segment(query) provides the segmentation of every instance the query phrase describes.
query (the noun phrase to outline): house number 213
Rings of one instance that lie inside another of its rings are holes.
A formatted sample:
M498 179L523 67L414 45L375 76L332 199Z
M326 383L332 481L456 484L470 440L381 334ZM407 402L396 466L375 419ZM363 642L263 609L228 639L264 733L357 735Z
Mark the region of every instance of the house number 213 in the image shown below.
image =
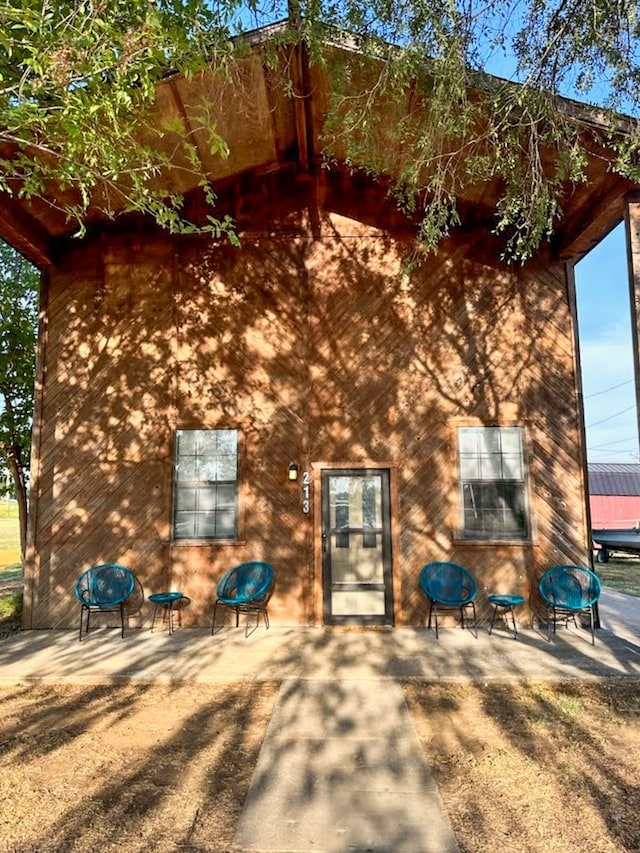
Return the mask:
M309 472L302 472L302 509L303 513L308 514L310 510L311 478Z

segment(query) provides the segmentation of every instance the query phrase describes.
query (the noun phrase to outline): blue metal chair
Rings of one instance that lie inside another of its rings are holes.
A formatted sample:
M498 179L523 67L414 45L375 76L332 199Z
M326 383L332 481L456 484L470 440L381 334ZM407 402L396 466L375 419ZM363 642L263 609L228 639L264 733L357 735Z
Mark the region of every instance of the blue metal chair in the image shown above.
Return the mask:
M80 628L79 639L82 640L83 618L86 610L86 635L89 631L91 612L100 612L119 611L121 622L121 636L124 637L124 604L135 588L135 577L129 569L116 564L102 564L92 566L79 577L75 586L75 594L81 604L80 617Z
M539 580L539 592L547 607L547 619L548 639L550 643L552 623L554 635L556 631L556 623L559 616L567 621L572 618L577 627L575 616L579 613L588 613L590 625L592 644L595 644L594 624L595 618L594 608L602 591L600 581L596 574L586 567L571 565L558 565L547 570Z
M273 569L267 562L253 561L241 564L228 571L222 578L217 585L211 633L215 634L216 616L218 605L234 608L236 616L236 628L239 624L239 612L247 613L245 636L249 634L250 613L254 612L258 613L256 628L259 623L259 614L263 613L266 629L270 627L267 606L272 590L273 576Z
M431 629L432 611L435 618L436 639L438 635L438 609L459 609L461 616L461 628L465 628L465 608L471 608L473 613L473 629L477 632L475 600L478 593L477 581L468 570L458 564L450 562L433 562L426 565L421 569L419 579L420 586L429 600L429 607L428 628Z

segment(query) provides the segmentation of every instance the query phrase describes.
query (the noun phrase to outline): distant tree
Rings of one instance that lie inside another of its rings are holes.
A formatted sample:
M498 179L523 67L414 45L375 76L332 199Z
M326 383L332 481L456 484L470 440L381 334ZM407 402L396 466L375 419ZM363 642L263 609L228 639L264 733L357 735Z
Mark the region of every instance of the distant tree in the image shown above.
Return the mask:
M607 128L616 171L640 181L640 9L637 0L293 0L221 0L1 0L0 5L0 190L27 198L37 196L62 207L83 229L88 207L95 205L111 216L118 210L147 212L169 230L188 230L181 196L155 184L170 159L153 140L171 130L183 133L179 167L197 172L212 206L209 230L234 235L229 217L215 209L215 198L200 167L192 133L207 131L211 148L223 156L228 147L205 108L197 127L174 117L171 127L152 126L148 119L156 82L173 70L191 76L207 65L232 81L234 58L247 52L250 41L238 37L249 28L286 18L285 26L271 29L261 47L265 64L275 72L277 50L302 45L311 63L325 62L330 73L329 111L319 153L378 175L394 175L397 203L422 219L418 238L430 249L459 221L456 199L468 184L491 181L500 189L495 228L507 234L510 254L526 259L551 232L562 215L561 200L566 186L584 181L592 124L579 110L558 109L560 94L598 105L598 118ZM349 47L348 65L342 52L322 52L328 42ZM630 113L622 135L614 110Z
M22 560L25 554L27 522L27 483L30 460L37 336L39 273L34 266L0 240L0 463L8 469L11 476L18 505Z

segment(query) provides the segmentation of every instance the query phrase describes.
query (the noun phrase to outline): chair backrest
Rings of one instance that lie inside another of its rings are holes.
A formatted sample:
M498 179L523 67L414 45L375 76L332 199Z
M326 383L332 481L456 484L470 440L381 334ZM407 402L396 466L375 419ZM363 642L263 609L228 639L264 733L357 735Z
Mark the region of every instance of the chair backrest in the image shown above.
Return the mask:
M108 607L117 605L126 600L133 592L135 585L135 577L129 569L117 564L99 564L91 567L78 578L75 588L75 593L79 601L89 607Z
M421 569L419 579L420 585L427 596L438 603L453 606L457 606L474 601L478 593L477 581L468 570L458 564L450 562L433 562L426 565Z
M217 584L217 597L221 600L232 600L238 603L243 603L261 599L267 594L273 578L273 569L267 562L253 561L241 564L228 571Z
M558 565L547 570L540 579L539 584L540 594L544 601L553 606L573 610L580 610L591 606L598 600L601 590L601 584L596 574L586 567L571 565Z

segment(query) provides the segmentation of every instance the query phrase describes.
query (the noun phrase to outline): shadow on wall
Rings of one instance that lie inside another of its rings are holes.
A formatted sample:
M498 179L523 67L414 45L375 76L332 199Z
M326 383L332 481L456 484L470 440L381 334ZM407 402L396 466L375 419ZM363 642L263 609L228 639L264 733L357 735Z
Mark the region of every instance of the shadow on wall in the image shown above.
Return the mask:
M301 517L299 493L286 484L286 469L293 458L305 467L315 460L398 466L399 496L396 511L402 589L395 589L408 623L423 624L427 609L416 584L420 567L428 560L450 558L469 565L483 586L502 576L523 587L553 562L574 562L583 549L581 474L574 455L578 440L569 317L563 267L508 269L492 258L493 245L476 234L456 237L409 275L401 268L409 246L349 220L326 217L322 238L312 240L300 230L281 237L244 238L241 250L195 238L165 239L141 232L74 247L51 275L36 514L35 575L29 587L34 627L70 627L73 583L80 572L90 564L114 561L130 567L148 592L177 588L192 600L190 621L206 625L217 579L231 566L249 559L266 559L276 570L278 589L272 603L274 617L302 623L313 620L313 516ZM455 542L457 501L453 423L525 424L537 555L519 546L480 550ZM238 428L242 435L240 540L236 545L191 547L171 543L173 430L179 428Z

